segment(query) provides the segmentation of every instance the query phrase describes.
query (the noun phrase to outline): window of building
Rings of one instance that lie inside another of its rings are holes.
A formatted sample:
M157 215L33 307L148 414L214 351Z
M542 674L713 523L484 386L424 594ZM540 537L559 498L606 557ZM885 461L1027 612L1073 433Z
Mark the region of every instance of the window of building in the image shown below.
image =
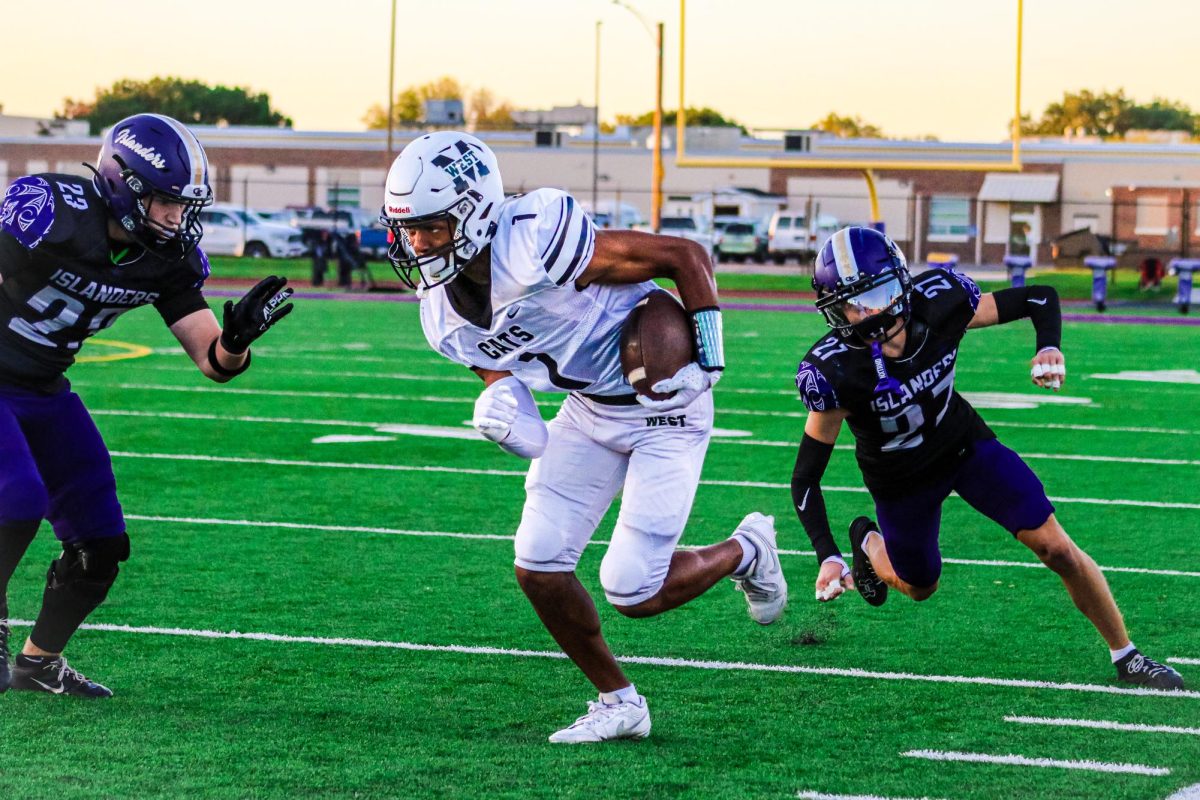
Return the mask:
M929 209L928 240L933 241L956 242L969 241L972 231L970 216L970 198L952 197L931 197Z
M1168 217L1169 208L1167 197L1163 195L1139 195L1136 200L1136 221L1134 233L1138 235L1167 235L1169 222Z

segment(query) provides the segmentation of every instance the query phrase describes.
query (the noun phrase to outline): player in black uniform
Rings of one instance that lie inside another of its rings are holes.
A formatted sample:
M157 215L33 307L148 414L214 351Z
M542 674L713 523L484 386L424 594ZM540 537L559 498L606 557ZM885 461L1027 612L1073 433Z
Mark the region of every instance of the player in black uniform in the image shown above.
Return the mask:
M1120 680L1165 689L1182 689L1184 681L1176 671L1143 656L1130 642L1121 615L1101 571L1061 528L1040 481L1017 454L1000 443L976 412L953 388L958 345L967 330L1030 317L1038 339L1031 373L1034 384L1056 391L1065 379L1065 363L1060 349L1061 317L1056 293L1051 287L1033 286L982 294L974 281L952 270L934 269L911 279L902 253L888 237L872 229L849 227L834 234L818 254L813 282L820 309L835 332L813 346L800 364L795 382L809 412L792 479L795 509L816 550L820 567L815 589L819 600L831 600L853 587L873 606L884 603L889 586L916 600L928 599L937 589L942 564L938 544L941 506L951 491L1011 533L1060 576L1074 602L1107 642ZM844 419L855 438L857 459L880 523L861 516L849 526L854 568L849 571L832 536L819 484Z
M199 369L213 381L226 382L250 366L249 344L292 309L284 278L266 278L236 304L227 301L220 327L200 291L210 267L198 244L203 233L197 215L212 199L205 153L193 134L172 118L141 113L118 122L104 138L93 180L62 174L30 175L12 182L0 207L0 693L10 688L92 697L111 697L112 691L74 671L62 656L64 646L86 617L104 600L130 550L108 451L88 412L63 375L86 338L111 325L122 312L152 303ZM21 654L9 665L7 584L44 518L50 521L64 551L50 565L40 613Z

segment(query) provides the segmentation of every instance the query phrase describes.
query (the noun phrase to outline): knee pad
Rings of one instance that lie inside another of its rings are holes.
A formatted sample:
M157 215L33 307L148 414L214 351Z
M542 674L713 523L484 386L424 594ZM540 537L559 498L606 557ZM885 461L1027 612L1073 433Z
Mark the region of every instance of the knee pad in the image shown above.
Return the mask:
M47 576L47 589L55 591L64 591L98 603L103 601L117 577L120 563L128 559L130 554L130 543L127 534L123 533L118 536L64 543L63 554L51 563Z
M641 559L633 558L610 549L602 561L600 571L600 581L609 602L615 606L628 606L640 603L654 596L662 587L663 579L654 580L651 575L650 565Z

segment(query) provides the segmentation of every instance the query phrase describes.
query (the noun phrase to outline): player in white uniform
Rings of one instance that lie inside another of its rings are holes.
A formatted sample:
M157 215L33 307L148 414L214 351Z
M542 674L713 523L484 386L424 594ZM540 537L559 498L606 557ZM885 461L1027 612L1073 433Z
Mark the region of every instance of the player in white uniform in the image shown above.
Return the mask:
M627 617L652 616L686 603L729 575L746 596L752 618L766 625L783 611L787 589L779 563L772 518L750 513L728 540L697 550L675 551L690 511L712 427L712 389L724 367L720 316L710 260L704 249L687 240L628 231L598 231L571 195L548 188L506 200L495 155L484 143L465 133L446 131L425 135L406 146L389 171L382 216L395 235L389 256L402 280L421 293L421 323L432 348L477 373L486 384L475 405L473 423L480 433L507 451L533 461L526 480L527 500L515 540L517 580L552 636L601 694L583 717L549 737L552 742L590 742L648 736L650 719L646 702L623 673L602 636L596 606L574 573L579 557L616 494L623 491L620 514L599 574L608 601ZM693 321L699 359L652 389L676 394L659 402L635 394L623 377L619 357L620 328L632 308L651 291L658 276L673 280ZM545 424L529 389L569 393L554 421Z

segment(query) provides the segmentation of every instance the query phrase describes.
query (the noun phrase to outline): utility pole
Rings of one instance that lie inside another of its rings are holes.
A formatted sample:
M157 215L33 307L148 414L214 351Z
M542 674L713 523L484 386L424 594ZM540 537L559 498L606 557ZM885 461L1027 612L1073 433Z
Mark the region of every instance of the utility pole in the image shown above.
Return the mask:
M656 44L657 49L656 72L656 95L653 128L653 161L652 172L651 217L652 231L657 234L660 228L662 205L662 187L664 175L662 156L663 76L664 24L658 21Z
M598 212L598 178L599 174L598 163L599 135L600 60L600 38L602 21L597 20L595 24L595 56L594 95L592 157L593 164L592 177L592 213L593 219Z
M636 17L655 43L656 54L655 103L653 122L653 152L651 190L651 227L653 232L658 233L660 228L662 204L662 187L664 176L662 157L662 109L664 34L664 25L659 21L653 30L645 17L635 8L623 0L611 0L614 4L628 11Z
M396 27L396 0L391 0L391 17L389 59L388 96L387 109L387 144L386 151L387 164L389 169L393 158L394 92L395 31Z

